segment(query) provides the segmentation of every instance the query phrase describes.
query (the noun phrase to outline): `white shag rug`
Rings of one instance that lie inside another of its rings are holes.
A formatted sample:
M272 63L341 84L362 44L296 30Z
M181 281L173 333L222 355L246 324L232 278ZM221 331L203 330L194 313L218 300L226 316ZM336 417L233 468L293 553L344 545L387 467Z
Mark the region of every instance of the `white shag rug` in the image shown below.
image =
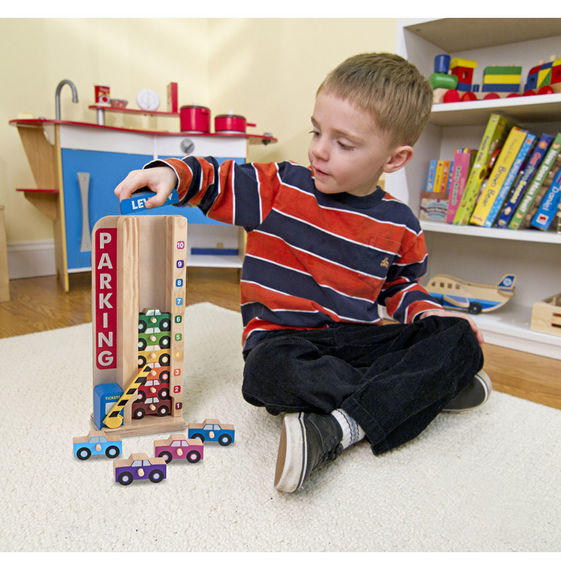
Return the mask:
M88 434L92 407L91 328L89 324L0 340L0 384L2 389L0 490L0 550L4 552L70 551L267 552L275 551L406 552L511 551L556 552L561 546L561 411L495 392L484 408L463 415L440 415L417 439L384 456L374 457L366 441L348 450L335 462L321 470L299 494L283 495L273 489L273 477L281 419L246 403L240 393L243 363L240 350L241 315L203 302L186 308L185 347L187 358L183 413L188 423L214 417L236 426L236 444L230 447L206 446L204 460L196 464L170 463L166 480L158 484L142 481L123 487L113 481L112 461L98 456L81 462L72 455L72 437ZM152 442L167 434L124 438L122 458L135 451L152 454Z

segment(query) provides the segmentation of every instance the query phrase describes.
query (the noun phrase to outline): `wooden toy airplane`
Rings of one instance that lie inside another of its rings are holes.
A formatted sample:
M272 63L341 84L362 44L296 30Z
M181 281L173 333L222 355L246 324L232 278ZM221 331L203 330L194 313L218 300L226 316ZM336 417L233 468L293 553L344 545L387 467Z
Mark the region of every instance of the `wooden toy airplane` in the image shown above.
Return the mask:
M446 308L465 310L472 314L492 311L502 307L514 294L515 290L516 274L505 274L496 285L469 282L456 277L444 274L438 274L430 279L426 288L432 296L440 302Z

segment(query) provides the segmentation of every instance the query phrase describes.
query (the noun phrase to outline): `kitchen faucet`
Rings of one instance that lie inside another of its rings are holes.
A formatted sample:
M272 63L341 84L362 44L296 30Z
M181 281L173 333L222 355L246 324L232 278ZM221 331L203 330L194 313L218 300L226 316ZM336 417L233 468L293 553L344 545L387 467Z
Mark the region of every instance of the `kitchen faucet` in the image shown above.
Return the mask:
M55 97L55 120L61 120L60 93L64 85L69 85L72 90L72 102L77 104L78 100L78 95L76 87L74 83L70 80L66 79L60 81L56 88Z

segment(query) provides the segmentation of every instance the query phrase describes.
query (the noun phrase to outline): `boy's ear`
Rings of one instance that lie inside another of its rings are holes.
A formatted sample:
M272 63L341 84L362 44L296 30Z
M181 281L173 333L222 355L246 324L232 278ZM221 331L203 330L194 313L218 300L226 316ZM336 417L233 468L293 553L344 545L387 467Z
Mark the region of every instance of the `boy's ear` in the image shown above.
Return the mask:
M410 161L413 156L413 150L412 146L408 145L403 145L394 149L386 162L383 170L387 173L391 173L396 171L403 167Z

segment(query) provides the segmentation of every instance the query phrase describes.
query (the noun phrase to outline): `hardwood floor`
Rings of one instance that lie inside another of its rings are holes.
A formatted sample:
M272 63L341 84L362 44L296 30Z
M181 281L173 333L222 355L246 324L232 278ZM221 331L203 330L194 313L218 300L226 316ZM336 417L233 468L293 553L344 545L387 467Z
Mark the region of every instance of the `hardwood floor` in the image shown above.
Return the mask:
M71 275L71 293L64 293L53 276L14 280L10 282L10 302L0 303L0 338L76 325L91 321L91 299L90 272ZM496 390L556 408L561 409L561 360L546 358L487 344L484 349L486 363L484 368L489 374ZM239 311L239 275L237 270L223 269L189 268L187 278L186 305L207 301L231 310Z

